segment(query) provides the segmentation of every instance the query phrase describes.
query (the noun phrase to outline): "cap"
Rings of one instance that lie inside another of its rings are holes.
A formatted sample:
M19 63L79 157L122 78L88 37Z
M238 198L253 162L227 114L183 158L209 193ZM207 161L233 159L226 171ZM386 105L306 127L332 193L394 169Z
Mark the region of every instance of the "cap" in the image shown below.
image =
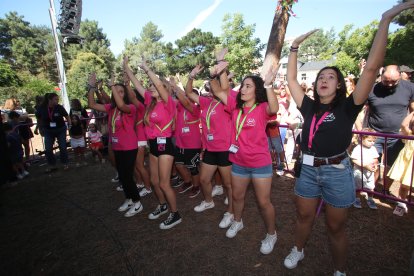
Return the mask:
M399 68L401 72L406 72L410 73L414 72L414 70L409 67L405 65L401 65Z

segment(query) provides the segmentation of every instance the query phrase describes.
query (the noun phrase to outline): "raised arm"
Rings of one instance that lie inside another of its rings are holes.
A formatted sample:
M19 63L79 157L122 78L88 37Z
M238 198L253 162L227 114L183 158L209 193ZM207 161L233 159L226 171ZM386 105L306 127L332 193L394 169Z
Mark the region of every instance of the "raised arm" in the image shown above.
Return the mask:
M389 25L393 18L405 10L414 8L414 1L409 1L397 5L385 12L383 14L380 22L373 42L371 47L370 52L362 73L359 80L353 93L352 93L355 104L363 104L366 100L374 84L378 70L382 66L386 50L388 34Z
M230 87L229 80L226 70L222 70L221 72L218 72L219 76L221 89L224 91L229 91ZM225 60L225 55L227 54L228 50L227 48L223 48L223 49L216 53L216 60L217 64L223 63L223 62L227 63L225 65L227 68L228 64Z
M180 102L184 107L185 108L192 113L193 111L193 106L190 101L185 95L186 94L177 84L173 76L169 80L169 82L173 90L174 92L175 90L175 94Z
M105 106L102 104L97 104L94 98L94 92L95 92L97 88L96 75L95 73L91 73L89 76L88 83L88 106L93 109L98 111L105 112L106 112Z
M106 103L110 103L111 101L110 97L105 91L103 88L103 80L98 80L96 86L97 84L97 90L96 88L95 93L97 96L98 100L100 100L100 102L104 104Z
M127 56L124 56L123 63L123 69L126 74L129 78L133 84L134 86L142 97L145 98L145 89L140 82L133 73L129 66L129 61ZM135 92L134 94L134 95L136 99Z
M148 76L154 85L160 96L162 100L166 103L168 103L169 94L167 90L164 86L162 82L153 71L151 71L147 64L145 59L143 58L142 62L139 66Z
M218 80L217 81L217 76L221 74L226 68L228 66L227 62L223 61L218 64L213 66L210 70L210 79L211 77L210 84L211 90L215 96L219 98L224 104L227 104L227 98L229 90L223 90ZM225 73L226 77L227 79L227 73L226 75Z
M122 89L121 86L115 85L114 83L115 77L116 76L112 75L111 80L109 85L110 85L112 92L112 94L118 109L122 112L127 114L131 113L131 109L130 109L129 105L125 104L124 100L121 97L119 93L119 89ZM124 93L129 93L126 91L124 91Z
M140 102L138 100L135 93L130 85L130 79L128 75L124 72L123 80L127 91L128 98L131 103L138 108L140 106Z
M280 65L279 63L275 68L270 68L265 76L264 83L264 87L266 90L266 92L268 100L268 104L267 111L266 109L268 115L272 115L276 114L279 108L279 106L277 98L273 88L273 83L279 69Z
M192 92L193 88L193 81L197 74L201 72L203 69L203 67L199 64L190 72L189 77L186 85L185 92L186 96L190 99L199 104L199 95L196 94Z
M287 78L288 86L290 90L292 96L298 107L300 109L305 94L302 89L297 79L297 54L300 44L307 38L319 29L315 29L300 36L295 39L292 44L290 49L290 53L288 58L287 71Z

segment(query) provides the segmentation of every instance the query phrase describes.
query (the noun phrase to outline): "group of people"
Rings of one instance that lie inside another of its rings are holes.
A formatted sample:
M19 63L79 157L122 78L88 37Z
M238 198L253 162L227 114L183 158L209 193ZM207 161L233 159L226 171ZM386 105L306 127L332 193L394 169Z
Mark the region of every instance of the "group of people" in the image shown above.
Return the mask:
M234 238L244 227L242 218L247 188L252 181L257 201L266 229L266 235L260 246L261 254L271 254L277 241L275 209L271 200L272 162L266 130L269 121L277 120L280 105L274 92L273 85L278 68L272 68L261 77L252 75L243 78L238 91L231 89L225 56L227 50L223 49L216 54L216 64L209 69L208 96L200 96L193 87L193 81L204 68L198 64L190 73L185 87L178 84L173 79L167 80L155 74L144 59L139 65L149 78L149 85L146 89L129 66L127 56L123 61L123 83L115 83L114 76L109 83L112 94L110 99L98 94L102 84L92 72L88 81L88 103L90 108L101 114L107 113L108 146L126 199L118 209L130 218L143 210L139 188L136 184L138 178L145 184L141 188L154 193L158 202L157 208L148 215L148 219L155 220L165 214L170 213L159 225L160 229L169 229L182 222L175 193L170 183L171 174L177 170L183 179L182 191L201 189L203 200L194 209L198 214L214 207L212 180L218 170L226 195L227 207L218 226L226 231L227 238ZM318 71L312 92L301 86L297 79L297 55L301 43L317 30L311 31L296 38L290 48L287 71L287 88L303 119L296 123L301 125L300 155L295 165L295 186L296 222L294 246L284 261L285 268L294 269L304 257L304 248L310 236L320 199L324 199L327 231L331 246L336 275L345 275L348 244L345 228L349 209L356 201L354 174L347 151L351 142L354 123L367 100L372 113L378 108L376 123L388 116L395 116L395 110L387 110L381 102L385 97L380 95L386 91L400 100L399 91L394 91L406 86L405 81L394 79L394 75L388 76L392 67L384 69L382 82L374 86L378 71L384 60L389 25L392 19L403 11L414 7L414 2L410 1L395 6L383 14L369 54L359 79L347 97L347 86L345 78L337 67L329 66ZM47 103L38 109L37 114L41 118L46 148L56 138L63 141L66 135L67 124L71 130L72 147L83 143L84 128L74 113L71 117L59 104L57 94L49 94ZM382 141L368 135L363 137L361 147L354 149L355 155L350 155L356 165L373 173L377 171L375 162L356 161L355 153ZM414 114L410 113L403 121L403 132L412 135ZM145 169L144 158L146 146L149 146L149 172ZM61 161L67 165L66 146L61 147ZM46 152L49 164L54 164L53 155ZM374 118L368 124L378 132ZM397 170L392 167L389 176L394 179ZM102 138L98 134L93 142L100 143ZM379 157L374 153L369 154L371 160ZM394 125L390 126L390 132L395 131ZM410 96L408 103L414 100L414 96ZM388 152L388 162L392 154ZM286 157L279 156L279 161Z

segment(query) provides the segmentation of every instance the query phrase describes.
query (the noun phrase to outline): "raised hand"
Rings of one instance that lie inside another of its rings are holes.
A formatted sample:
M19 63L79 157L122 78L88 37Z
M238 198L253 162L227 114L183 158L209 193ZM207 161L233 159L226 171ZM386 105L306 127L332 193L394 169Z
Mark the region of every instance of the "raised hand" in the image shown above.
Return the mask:
M414 1L411 0L404 3L399 4L393 7L382 14L382 19L388 20L392 20L392 19L403 11L412 8L410 9L414 8Z
M221 74L227 67L229 62L223 61L219 63L210 68L210 76L217 76Z
M269 68L269 69L264 78L264 85L267 86L272 85L275 79L280 66L280 64L277 65L277 66L273 68Z
M123 78L124 85L129 86L130 84L130 79L127 73L125 72L124 71Z
M96 87L96 82L97 84L96 78L96 74L97 73L93 72L89 75L88 82L88 86L91 87Z
M129 60L128 56L124 55L123 58L123 66L124 72L128 67L129 69L128 63L129 65Z
M201 64L197 64L190 73L190 78L195 78L195 76L201 72L204 68Z
M147 63L147 61L145 57L143 56L141 56L141 61L138 66L146 72L149 70Z
M225 56L228 52L228 48L224 48L222 49L218 52L216 54L216 60L217 62L221 62L225 60L224 59Z
M312 30L306 33L301 35L294 40L292 44L292 47L297 47L306 39L311 35L316 32L320 30L321 29L315 29L313 30Z
M108 85L109 88L113 86L115 83L115 76L112 72L111 77L110 81L109 79L107 86Z

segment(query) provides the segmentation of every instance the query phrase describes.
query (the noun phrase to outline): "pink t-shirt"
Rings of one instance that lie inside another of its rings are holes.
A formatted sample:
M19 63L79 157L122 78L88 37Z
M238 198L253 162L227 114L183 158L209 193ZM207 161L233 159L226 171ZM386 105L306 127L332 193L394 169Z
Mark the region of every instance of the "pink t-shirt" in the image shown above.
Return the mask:
M130 113L121 113L118 108L111 108L111 104L104 104L105 108L108 115L108 122L109 138L112 145L112 149L121 151L132 150L137 148L137 138L135 130L135 123L137 111L135 106L131 104L128 105L131 111ZM114 121L114 129L112 125Z
M101 142L101 140L102 134L98 131L94 132L88 131L88 137L90 138L90 142L93 143Z
M201 118L203 133L203 140L205 148L209 151L213 152L224 151L228 151L230 145L231 133L231 117L230 112L226 111L226 107L223 103L219 102L212 98L208 97L201 97L200 95L199 100L201 111ZM207 126L207 114L210 118L210 130Z
M145 107L140 101L139 104L137 108L136 130L136 132L138 141L147 141L147 136L146 136L144 120L145 111Z
M183 149L201 149L201 135L199 126L200 120L200 106L194 103L192 104L193 112L188 111L179 101L177 105L176 128L175 129L176 145Z
M157 102L152 111L148 114L149 118L149 125L145 127L148 140L149 139L154 139L158 137L171 137L173 132L174 119L176 111L175 104L171 96L168 96L168 102L161 101ZM147 109L152 101L152 97L150 92L146 91L145 94L145 99L144 103Z
M229 158L230 161L240 166L255 168L266 166L272 164L270 153L268 147L268 141L266 133L266 128L267 122L270 118L266 110L268 106L267 102L259 104L249 113L251 109L250 107L244 108L239 121L239 125L242 123L244 118L246 117L237 141L236 140L236 136L237 120L240 110L236 108L236 100L232 97L228 97L227 104L232 113L232 143L239 147L237 153L230 153Z

